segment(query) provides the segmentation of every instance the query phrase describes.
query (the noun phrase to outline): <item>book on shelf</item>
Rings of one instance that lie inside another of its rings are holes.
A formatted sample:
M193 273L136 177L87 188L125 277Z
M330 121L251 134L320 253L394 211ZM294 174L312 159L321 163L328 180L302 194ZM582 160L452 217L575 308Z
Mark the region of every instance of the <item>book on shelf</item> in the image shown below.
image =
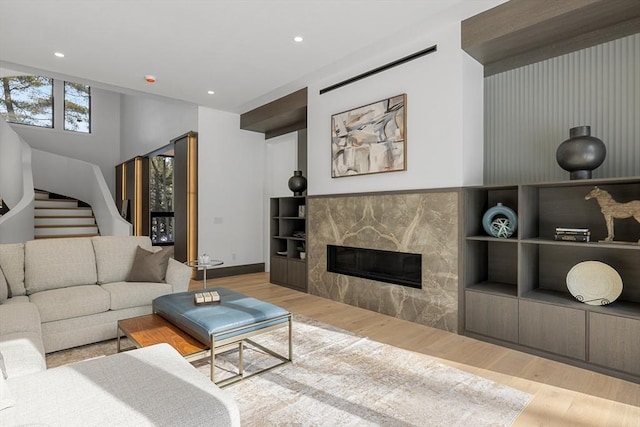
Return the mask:
M568 228L556 227L555 232L556 234L571 235L590 235L590 230L587 228Z
M587 242L591 241L590 240L590 235L588 234L560 234L556 233L555 238L555 240L562 241Z
M198 292L194 293L194 298L195 304L212 304L220 301L220 295L215 291L204 291L202 292Z

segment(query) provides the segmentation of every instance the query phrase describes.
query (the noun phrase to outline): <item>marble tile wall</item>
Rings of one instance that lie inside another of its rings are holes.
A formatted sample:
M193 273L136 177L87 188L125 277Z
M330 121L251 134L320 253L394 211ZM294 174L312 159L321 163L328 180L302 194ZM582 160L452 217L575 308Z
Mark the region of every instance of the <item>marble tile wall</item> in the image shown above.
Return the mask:
M458 191L447 191L432 191L390 194L368 194L351 196L309 197L307 201L307 223L308 290L312 294L422 324L458 333L458 203ZM328 244L396 251L422 254L422 289L418 289L327 272L326 261Z

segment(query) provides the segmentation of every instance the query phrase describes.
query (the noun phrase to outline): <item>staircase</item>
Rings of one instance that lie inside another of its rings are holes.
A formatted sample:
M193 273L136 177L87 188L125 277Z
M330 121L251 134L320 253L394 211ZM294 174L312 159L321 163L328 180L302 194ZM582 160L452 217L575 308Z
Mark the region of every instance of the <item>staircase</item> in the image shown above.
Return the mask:
M39 190L35 190L34 222L35 226L35 239L94 236L99 235L99 231L91 207L87 207L79 206L78 200L66 198L51 198L49 193Z

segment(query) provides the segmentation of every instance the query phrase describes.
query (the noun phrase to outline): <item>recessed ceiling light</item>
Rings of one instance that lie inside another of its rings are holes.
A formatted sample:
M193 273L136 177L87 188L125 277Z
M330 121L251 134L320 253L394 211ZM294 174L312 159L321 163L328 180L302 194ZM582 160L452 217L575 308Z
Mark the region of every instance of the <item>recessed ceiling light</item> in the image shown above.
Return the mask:
M293 40L298 43L299 43L303 41L303 37L299 36L295 36Z
M210 95L213 95L215 92L212 90L210 90L206 92Z
M155 83L156 81L156 77L152 75L145 75L144 78L147 83Z
M63 58L65 55L63 53L59 52L55 52L54 54L56 57Z

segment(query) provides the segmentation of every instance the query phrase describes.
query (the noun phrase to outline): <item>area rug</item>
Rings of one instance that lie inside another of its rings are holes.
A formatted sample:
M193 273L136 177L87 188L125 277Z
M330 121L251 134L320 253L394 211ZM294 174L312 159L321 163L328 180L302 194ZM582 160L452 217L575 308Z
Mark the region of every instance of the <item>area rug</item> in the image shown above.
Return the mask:
M243 426L510 426L532 398L529 394L443 364L428 356L386 345L303 316L294 316L294 362L226 387L227 391L233 395L239 407ZM115 352L115 340L50 354L46 359L49 367ZM279 361L250 345L244 355L246 373L275 364ZM257 342L286 355L286 328L258 336ZM216 357L216 381L232 373L238 357L237 350ZM194 365L205 375L209 375L209 363L201 360Z

